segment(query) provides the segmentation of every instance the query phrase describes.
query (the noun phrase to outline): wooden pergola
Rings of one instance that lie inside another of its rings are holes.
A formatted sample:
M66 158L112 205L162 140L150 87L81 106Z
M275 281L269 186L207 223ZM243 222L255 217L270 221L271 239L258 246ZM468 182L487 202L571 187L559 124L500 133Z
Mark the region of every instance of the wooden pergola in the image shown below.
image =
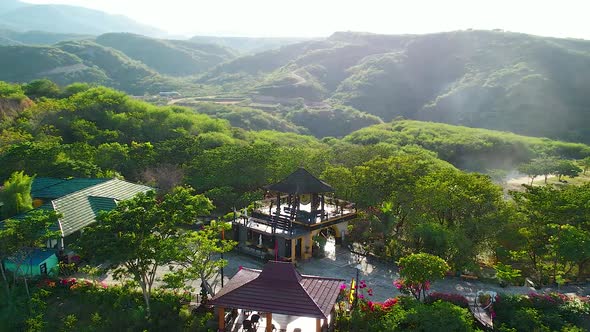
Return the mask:
M340 291L340 286L344 281L343 279L327 278L315 276L301 275L291 263L271 261L264 266L263 271L243 268L217 293L210 303L218 308L219 331L225 331L225 309L239 309L264 313L266 320L266 332L272 332L272 313L300 317L316 318L316 331L320 332L323 322L327 322L333 310Z

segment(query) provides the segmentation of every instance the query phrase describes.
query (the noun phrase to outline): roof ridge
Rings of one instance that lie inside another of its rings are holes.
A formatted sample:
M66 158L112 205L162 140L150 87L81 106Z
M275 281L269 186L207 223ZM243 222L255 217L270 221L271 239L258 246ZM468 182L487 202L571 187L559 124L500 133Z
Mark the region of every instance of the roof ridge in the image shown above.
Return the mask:
M333 277L326 277L311 275L300 275L304 278L315 279L328 280L341 281L345 281L347 280L339 278Z
M307 296L312 302L319 311L324 317L326 320L328 317L323 311L316 301L315 300L309 293L300 281L299 285Z
M57 220L60 232L62 237L64 237L64 233L61 221L62 218L57 218ZM59 213L55 205L54 200L51 200L51 204L54 211L59 214Z
M223 294L222 296L225 296L232 293L237 290L238 290L244 286L249 284L254 281L257 280L260 275L260 273L257 276L249 281ZM253 272L261 272L262 271L257 271L253 269L242 268L242 270L245 270ZM216 294L212 299L216 297L218 295ZM239 273L241 270L238 271L238 272ZM236 274L237 276L237 273ZM235 275L234 276L235 278Z

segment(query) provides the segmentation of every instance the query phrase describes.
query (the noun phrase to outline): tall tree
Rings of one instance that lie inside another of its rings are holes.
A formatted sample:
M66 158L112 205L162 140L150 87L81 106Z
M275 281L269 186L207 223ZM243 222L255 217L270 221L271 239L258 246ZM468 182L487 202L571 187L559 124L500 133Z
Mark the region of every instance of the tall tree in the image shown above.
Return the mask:
M227 260L219 258L219 255L228 252L233 249L236 244L236 241L222 239L222 234L227 230L231 229L231 224L213 221L210 225L204 226L202 230L188 232L185 236L182 243L182 251L178 263L182 267L178 270L165 276L164 280L172 284L177 288L182 287L188 280L200 280L202 287L206 292L202 291L204 294L208 293L214 295L214 289L217 281L216 277L222 268L227 265Z
M148 315L151 311L150 302L153 284L155 280L157 268L179 260L182 254L181 245L187 238L187 234L180 231L179 225L195 223L197 216L206 214L214 207L208 199L201 195L194 195L191 189L177 187L169 193L159 198L154 191L138 194L134 198L120 203L115 210L100 215L97 223L87 228L77 243L83 254L99 262L109 261L116 266L115 277L120 279L130 275L135 282L141 287Z
M9 218L20 213L33 209L32 202L31 191L33 179L34 178L24 174L24 170L19 172L14 172L7 181L4 182L4 185L0 194L0 200L3 204L0 208L2 218Z
M571 178L576 177L582 172L582 169L575 164L574 162L567 160L559 160L555 166L554 173L558 176L558 180L561 181L562 176L567 176Z

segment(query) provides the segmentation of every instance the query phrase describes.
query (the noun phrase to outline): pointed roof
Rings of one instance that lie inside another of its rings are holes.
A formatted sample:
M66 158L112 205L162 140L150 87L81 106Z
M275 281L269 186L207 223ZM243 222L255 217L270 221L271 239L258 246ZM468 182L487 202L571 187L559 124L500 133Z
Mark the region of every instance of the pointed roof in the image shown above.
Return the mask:
M298 273L290 262L282 262L270 261L264 266L263 270L241 269L228 283L225 287L221 289L211 301L211 304L228 308L236 308L302 317L309 317L326 319L330 314L340 291L340 286L344 280L340 279L302 275Z
M297 170L278 183L266 186L265 189L282 193L297 194L297 195L304 194L317 193L334 192L335 190L328 184L320 180L303 168L298 168Z

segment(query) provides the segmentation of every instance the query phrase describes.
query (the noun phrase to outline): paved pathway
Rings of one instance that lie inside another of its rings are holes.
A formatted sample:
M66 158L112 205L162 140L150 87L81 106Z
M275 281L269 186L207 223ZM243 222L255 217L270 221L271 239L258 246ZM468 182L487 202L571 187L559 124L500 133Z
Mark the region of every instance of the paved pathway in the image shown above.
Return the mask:
M313 258L304 262L298 262L297 267L299 273L344 279L347 284L356 276L358 266L360 267L359 274L359 280L365 280L368 288L372 288L375 295L371 298L375 301L382 301L401 294L393 285L393 281L399 278L397 267L393 264L388 264L377 260L356 255L344 247L335 247L333 242L329 241L327 245L327 256L321 259ZM477 292L481 290L507 294L526 294L532 292L537 292L541 293L554 291L557 289L547 288L536 290L532 287L512 286L503 288L496 284L485 283L478 281L465 281L452 276L432 283L431 291L462 294L472 303ZM224 269L225 283L238 271L240 266L251 268L261 269L264 264L262 260L235 252L224 254L228 262L228 266ZM590 285L584 286L568 286L560 288L560 292L567 294L571 293L583 296L590 295ZM169 266L158 268L158 280L166 273L169 272ZM200 281L194 281L190 283L195 289L195 293L200 292ZM116 283L109 274L100 278L107 283ZM220 289L220 276L216 276L216 292ZM162 282L156 281L157 288Z
M382 301L401 294L393 285L393 281L399 278L397 267L393 264L388 264L374 259L362 257L351 252L346 248L340 247L333 247L333 242L328 242L327 247L328 255L324 258L318 259L314 258L297 264L297 269L303 274L317 275L344 279L346 283L350 284L351 279L356 277L357 271L356 267L360 264L359 278L366 281L368 288L372 288L374 294L373 298L377 301ZM548 287L537 291L533 287L511 286L503 288L496 284L485 283L478 281L465 281L455 277L448 277L433 283L431 291L462 294L472 302L477 292L481 290L507 294L526 294L532 292L545 292L556 291ZM229 263L225 270L226 281L238 271L239 266L254 268L262 268L263 261L238 253L230 253L226 255ZM560 288L561 293L573 293L579 295L590 295L590 285L584 286L569 286Z

